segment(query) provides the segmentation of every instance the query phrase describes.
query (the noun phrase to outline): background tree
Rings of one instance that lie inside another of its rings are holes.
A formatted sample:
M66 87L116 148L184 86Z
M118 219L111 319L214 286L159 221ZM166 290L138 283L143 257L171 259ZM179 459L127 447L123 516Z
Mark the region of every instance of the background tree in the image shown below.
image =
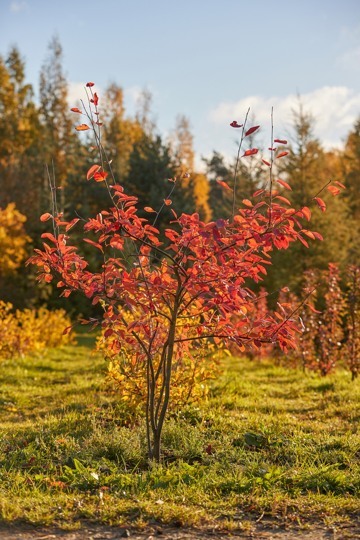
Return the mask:
M266 281L267 286L273 289L277 289L287 285L299 295L304 283L304 273L310 269L326 269L329 261L344 264L347 257L347 249L349 238L349 228L348 213L345 200L338 199L335 206L332 195L325 187L330 180L341 180L335 156L324 151L320 143L313 135L314 119L304 112L301 104L298 111L294 112L294 135L288 150L288 155L282 159L278 172L291 185L292 191L286 191L286 196L290 201L294 208L310 207L312 215L312 227L322 235L325 241L321 242L311 243L309 249L302 244L298 243L291 252L280 251L275 254L274 265L276 272L269 268L269 275ZM317 194L324 200L328 209L326 217L313 199Z
M352 221L350 230L349 249L349 263L356 264L360 259L360 117L356 122L346 141L342 161L342 170L344 182L346 186L346 197Z
M37 109L34 100L32 87L25 82L25 65L17 48L13 47L5 60L0 56L0 197L2 206L12 202L16 203L18 209L28 217L27 229L29 233L38 222L40 189L38 173L38 157L41 146L40 141L40 127Z
M65 211L65 198L68 202L71 198L63 196L64 190L72 181L77 179L81 170L78 165L80 149L80 140L74 131L68 103L68 83L64 74L62 65L63 53L59 39L55 35L50 42L47 57L40 71L40 115L42 134L41 140L42 146L41 158L42 162L43 195L42 206L44 210L49 206L48 187L49 180L47 169L51 176L55 176L58 188L58 201L61 209Z
M175 164L176 175L180 182L178 187L180 194L178 193L179 199L181 196L181 207L183 212L198 212L202 220L209 221L212 216L211 208L209 203L210 187L207 177L203 174L196 171L195 164L195 152L193 146L193 136L191 132L190 123L188 119L184 115L177 116L176 125L171 137L171 146Z

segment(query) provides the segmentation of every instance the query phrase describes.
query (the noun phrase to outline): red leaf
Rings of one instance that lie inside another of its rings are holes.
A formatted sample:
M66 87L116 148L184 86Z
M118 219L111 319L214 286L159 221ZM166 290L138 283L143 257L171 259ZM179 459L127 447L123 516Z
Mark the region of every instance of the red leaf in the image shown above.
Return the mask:
M111 336L114 332L111 328L108 328L104 333L104 337L106 338Z
M274 197L274 199L277 199L286 204L290 206L291 205L290 201L286 198L282 196L278 195L279 196Z
M230 123L230 126L234 128L240 128L244 125L242 124L238 124L237 121L234 120L234 121Z
M103 171L98 171L100 172L95 172L95 175L94 173L93 177L96 182L101 182L105 180L107 178L108 174L107 172Z
M310 221L311 217L311 212L309 208L307 207L303 207L301 210L302 213L307 220Z
M286 182L282 180L278 179L280 180L277 180L278 183L285 188L289 190L292 190L291 186Z
M144 210L147 212L156 213L156 211L152 208L147 206L143 208L145 209Z
M266 165L270 167L271 165L269 162L264 159L262 159L262 162Z
M96 106L98 105L99 99L97 93L95 92L93 96L93 99L89 101L91 101Z
M256 148L252 148L254 149L250 149L246 150L242 157L245 157L257 154L258 153L258 149Z
M320 198L319 197L315 197L314 199L322 212L325 212L326 210L326 205L324 201Z
M287 144L287 140L279 139L274 139L274 143L276 143L283 144L283 145Z
M49 213L45 213L40 216L40 221L43 222L47 221L52 218L52 215Z
M232 191L232 190L229 185L225 182L220 180L216 180L217 183L222 187L228 190Z
M101 245L100 244L93 241L89 239L84 238L84 241L91 245L92 245L97 248L101 250L103 253L103 249Z
M63 332L62 335L66 335L70 333L71 333L73 326L73 325L66 327Z
M164 203L166 206L170 206L172 204L172 200L170 199L164 199Z
M301 241L300 242L306 247L309 248L309 246L308 242L299 235L298 235L297 239Z
M49 240L55 243L57 243L57 241L53 234L49 233L43 233L41 236L41 238Z
M308 303L305 303L305 305L314 313L319 314L322 312L317 310L316 311L315 307Z
M88 125L84 124L81 124L77 126L74 128L78 131L83 131L88 130L90 129Z
M94 85L94 83L92 82L88 82L87 84L86 82L86 87L93 87Z
M275 157L278 159L285 156L289 154L289 152L285 151L283 152L282 152Z
M79 108L75 107L70 109L72 112L82 114L82 112Z
M331 185L327 187L327 189L333 196L337 196L341 191L340 189L334 186Z
M253 195L253 197L256 197L263 193L264 193L265 190L264 189L260 189L256 191L255 191Z
M68 223L65 229L66 231L67 232L79 222L81 220L78 218L74 218L73 220Z
M253 205L253 204L250 200L246 199L245 199L241 202L245 205L249 207L252 207Z
M91 166L89 170L88 171L86 176L87 180L89 180L93 177L96 172L98 172L101 167L99 167L101 166L96 164L92 166Z
M260 125L252 127L250 129L246 131L245 136L245 137L250 135L259 129Z
M301 232L310 238L314 240L316 239L316 238L313 232L308 230L303 229Z
M323 236L319 233L315 231L313 231L313 233L316 239L321 240L319 241L323 241Z
M335 181L335 184L342 188L342 189L346 189L346 186L340 182L339 181Z

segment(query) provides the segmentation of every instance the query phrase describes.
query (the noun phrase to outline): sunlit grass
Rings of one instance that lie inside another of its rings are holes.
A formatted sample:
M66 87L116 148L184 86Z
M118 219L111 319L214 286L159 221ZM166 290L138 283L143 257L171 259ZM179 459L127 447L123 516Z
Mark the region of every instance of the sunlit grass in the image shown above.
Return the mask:
M109 391L105 383L106 364L100 356L92 352L88 341L82 336L82 344L50 351L43 357L24 358L2 364L0 383L0 418L1 426L0 449L0 509L3 521L25 520L32 523L69 525L85 518L112 524L130 523L141 526L153 521L191 525L214 524L232 527L263 514L300 523L310 519L333 521L352 519L359 506L360 485L359 382L351 383L349 375L344 372L324 378L263 363L234 359L228 360L222 377L214 383L210 400L199 407L189 407L169 417L164 433L163 450L165 464L149 466L147 462L144 425L141 419L132 419L125 415L115 393Z

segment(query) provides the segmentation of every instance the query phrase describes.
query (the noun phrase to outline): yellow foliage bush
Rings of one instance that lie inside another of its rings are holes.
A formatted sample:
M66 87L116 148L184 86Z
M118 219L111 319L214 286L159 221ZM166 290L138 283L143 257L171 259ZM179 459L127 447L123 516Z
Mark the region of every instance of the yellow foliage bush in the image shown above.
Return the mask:
M31 240L25 233L24 224L27 218L17 210L14 203L9 203L5 209L0 209L0 275L8 275L18 268L26 256L26 244Z
M173 361L172 372L172 378L171 397L169 409L178 409L187 404L196 404L207 397L209 390L208 382L219 374L220 368L220 360L225 350L204 339L201 348L191 350L187 356ZM138 361L136 355L130 350L124 347L115 356L112 351L114 342L117 338L116 333L106 338L103 333L97 340L97 349L101 351L109 361L108 370L108 379L119 391L119 399L125 404L130 412L135 412L141 409L146 401L147 388L146 383L146 365ZM131 315L127 312L124 317L129 324L132 320Z
M71 325L71 321L64 310L57 310L51 311L42 307L38 310L26 309L22 311L18 310L14 311L11 303L6 303L0 300L0 359L6 359L21 356L27 353L41 350L48 347L55 347L68 342L72 338L68 335L64 336L63 332L65 328Z

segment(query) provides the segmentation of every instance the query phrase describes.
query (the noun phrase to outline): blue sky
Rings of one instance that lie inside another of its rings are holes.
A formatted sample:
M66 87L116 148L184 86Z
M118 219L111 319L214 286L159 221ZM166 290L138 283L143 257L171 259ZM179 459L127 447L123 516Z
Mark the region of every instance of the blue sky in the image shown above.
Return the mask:
M127 109L132 113L140 90L145 87L153 93L153 112L162 135L168 136L179 113L190 117L197 156L210 154L214 148L229 157L235 153L234 132L229 126L229 121L242 119L249 105L258 123L268 125L271 106L275 108L275 135L285 136L290 128L292 108L296 107L296 95L300 94L305 107L316 117L316 133L327 147L339 146L360 113L360 0L314 0L266 2L262 0L101 0L0 0L0 54L5 55L12 44L16 44L25 57L29 82L37 88L40 68L44 60L48 43L55 33L59 36L64 52L64 68L71 87L71 98L75 101L85 81L94 80L101 92L112 80L124 87Z

